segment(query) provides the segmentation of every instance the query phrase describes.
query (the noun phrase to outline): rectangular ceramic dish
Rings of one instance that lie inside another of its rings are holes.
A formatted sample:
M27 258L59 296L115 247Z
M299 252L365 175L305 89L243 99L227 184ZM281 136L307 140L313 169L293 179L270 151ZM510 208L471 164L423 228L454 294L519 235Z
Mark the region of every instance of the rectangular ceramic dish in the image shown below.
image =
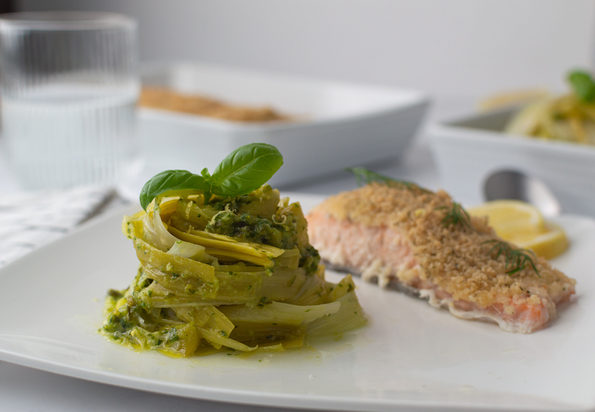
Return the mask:
M294 182L355 165L361 165L379 159L393 158L403 153L412 139L426 111L429 99L419 92L314 80L199 64L172 63L165 65L154 65L144 68L143 84L164 86L183 92L210 96L230 103L272 107L279 112L295 117L295 121L271 123L240 123L162 110L139 108L139 131L143 153L147 165L143 174L147 177L164 169L187 169L198 173L205 166L211 170L231 151L241 145L253 142L265 142L277 146L285 158L285 164L270 182L275 185Z
M502 110L470 116L429 126L428 130L441 178L442 185L456 198L468 204L475 204L483 201L483 185L487 177L497 170L516 170L541 179L558 198L565 213L576 213L595 216L595 147L569 143L542 140L521 136L512 136L502 132L511 118L518 108L509 108Z

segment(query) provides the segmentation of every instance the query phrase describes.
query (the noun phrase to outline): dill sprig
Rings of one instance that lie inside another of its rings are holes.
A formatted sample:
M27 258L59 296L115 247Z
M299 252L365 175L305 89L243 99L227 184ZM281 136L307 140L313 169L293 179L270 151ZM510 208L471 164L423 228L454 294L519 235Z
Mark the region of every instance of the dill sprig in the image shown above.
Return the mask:
M513 275L523 270L527 265L531 267L536 274L540 276L539 272L534 262L533 257L535 256L533 252L527 249L517 248L512 247L510 244L504 241L496 239L491 239L482 243L487 244L493 244L488 253L495 259L498 259L501 255L505 257L505 270L508 275Z
M430 193L432 192L414 183L408 181L398 180L375 172L370 170L363 167L354 167L345 169L355 175L358 185L363 185L375 182L391 185L395 184L403 186L411 190L418 190L424 193Z
M467 211L462 207L460 203L453 201L450 207L446 206L437 207L436 210L447 210L445 215L441 222L445 226L455 226L460 225L466 228L473 229L470 217Z

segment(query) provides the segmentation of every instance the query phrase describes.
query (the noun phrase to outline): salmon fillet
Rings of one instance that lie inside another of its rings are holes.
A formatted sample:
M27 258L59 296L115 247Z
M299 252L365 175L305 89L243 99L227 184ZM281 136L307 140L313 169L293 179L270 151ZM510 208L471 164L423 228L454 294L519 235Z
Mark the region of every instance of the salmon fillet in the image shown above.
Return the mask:
M553 267L544 259L501 240L489 226L486 218L469 217L444 191L433 193L412 185L372 183L361 188L331 197L313 209L307 216L309 235L312 244L329 264L358 273L366 280L377 280L382 287L392 285L426 298L432 306L446 308L454 315L461 318L485 320L497 323L503 330L520 333L531 333L545 326L557 316L557 306L569 299L575 292L575 281Z

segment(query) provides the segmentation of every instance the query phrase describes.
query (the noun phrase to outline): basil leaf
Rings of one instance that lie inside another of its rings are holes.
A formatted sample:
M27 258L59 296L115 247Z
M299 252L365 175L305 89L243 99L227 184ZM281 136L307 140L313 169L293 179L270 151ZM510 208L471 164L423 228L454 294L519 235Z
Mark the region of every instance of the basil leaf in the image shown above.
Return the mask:
M595 101L595 83L591 75L587 72L579 70L574 71L570 72L567 78L572 87L575 94L579 99L585 102L590 103Z
M141 191L139 199L141 205L145 210L152 200L158 196L166 195L169 192L183 190L199 190L205 193L210 193L210 184L204 176L197 175L185 170L167 170L159 173L146 182Z
M226 196L235 196L248 193L258 188L268 181L283 164L283 157L276 147L263 143L254 143L239 147L227 156L217 167L211 176L212 190L215 194Z
M142 206L145 210L154 198L183 190L204 192L206 199L210 198L212 193L223 196L235 196L248 193L258 188L270 179L283 163L283 159L278 149L271 145L262 143L255 143L242 146L235 150L221 162L211 176L205 167L199 176L185 170L166 170L156 175L144 184L139 199Z

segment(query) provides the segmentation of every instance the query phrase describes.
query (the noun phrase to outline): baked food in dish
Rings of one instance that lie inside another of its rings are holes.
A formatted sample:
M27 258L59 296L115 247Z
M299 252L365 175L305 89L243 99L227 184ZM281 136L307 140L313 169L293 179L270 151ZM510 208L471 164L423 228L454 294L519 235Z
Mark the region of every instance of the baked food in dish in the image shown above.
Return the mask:
M143 107L184 113L214 118L236 122L273 122L286 121L290 120L289 116L280 113L270 106L256 106L232 104L210 97L194 94L182 93L168 88L144 86L141 91L139 98L139 105Z
M333 265L360 273L365 280L377 279L381 286L393 285L428 299L430 305L447 308L453 315L462 318L494 321L503 329L511 332L530 333L543 327L556 317L558 306L569 299L575 292L575 281L554 268L544 259L499 239L485 219L472 217L444 191L430 192L409 182L372 182L362 188L332 196L312 210L308 215L310 240L326 261Z

